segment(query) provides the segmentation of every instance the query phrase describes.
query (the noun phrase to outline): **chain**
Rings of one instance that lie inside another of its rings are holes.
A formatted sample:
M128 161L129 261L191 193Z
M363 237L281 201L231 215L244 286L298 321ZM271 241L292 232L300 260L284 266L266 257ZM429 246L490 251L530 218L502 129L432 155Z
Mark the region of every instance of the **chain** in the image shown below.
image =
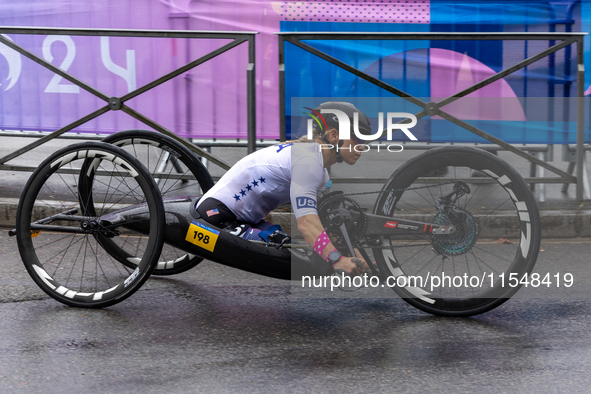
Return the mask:
M359 248L382 249L395 249L411 247L420 247L431 246L431 243L426 243L422 244L417 243L413 244L398 245L386 246L374 246L366 244L361 244L354 246Z
M365 195L372 194L388 193L399 192L404 192L413 190L417 190L429 188L434 187L439 187L445 185L451 184L455 184L457 182L455 181L450 181L444 183L414 187L398 189L393 189L378 191L362 192L356 193L352 193L342 194L345 196Z
M442 183L438 184L414 187L399 189L394 189L378 191L363 192L357 193L353 193L343 194L346 196L364 195L375 194L401 192L405 192L407 191L424 189L434 187L439 187L445 185L451 184L455 184L457 181L450 181ZM394 246L393 247L396 248L414 247L421 246L431 246L430 242L425 244L413 244ZM377 247L374 247L367 245L357 245L364 248L369 247L375 249ZM377 248L378 249L390 249L391 247L382 246Z
M424 189L434 187L438 187L450 184L455 184L455 181L444 182L444 183L414 187L399 189L392 189L388 190L376 191L342 194L345 196L368 195L373 194L390 193ZM250 242L262 244L269 246L279 247L286 248L305 248L309 245L295 244L291 244L277 245L271 244L265 241L250 240ZM430 243L426 244L413 244L398 246L396 248L408 247L425 246L429 246ZM375 247L368 245L357 245L364 248L369 247L375 249L390 248L388 247Z

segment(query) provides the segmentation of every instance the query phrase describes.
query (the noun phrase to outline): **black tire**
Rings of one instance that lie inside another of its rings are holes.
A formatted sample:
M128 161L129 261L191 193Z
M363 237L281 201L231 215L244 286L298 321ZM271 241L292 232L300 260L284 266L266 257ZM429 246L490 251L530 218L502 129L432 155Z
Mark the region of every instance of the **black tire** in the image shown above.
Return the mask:
M35 282L51 297L69 306L98 308L110 306L123 300L135 292L147 280L158 261L164 240L164 208L162 198L151 176L143 165L135 158L116 146L99 142L86 142L61 149L44 160L27 182L18 207L16 232L19 251L25 267ZM117 236L117 232L133 234L138 260L132 268L123 266L102 249L94 234L110 231L112 244L129 242ZM141 233L121 227L108 228L104 218L111 212L141 203L148 215ZM85 176L76 174L88 157L94 157L94 165L91 171L95 172L92 209L97 214L90 217L86 215L89 210L80 206L79 179ZM38 233L32 233L31 223L57 214L63 217L44 221L44 228Z
M202 195L214 185L213 179L203 164L189 149L173 139L160 133L146 130L127 130L110 135L102 140L122 148L140 160L155 178L164 200L173 197ZM187 253L172 246L165 244L157 265L151 275L172 275L181 273L193 268L201 262L203 258ZM101 239L101 245L114 257L123 263L129 266L133 256L133 251L122 249L108 241L110 239ZM175 175L185 176L192 175L194 179L183 179L175 178ZM161 177L153 175L157 172L164 173Z
M521 285L509 286L509 277L522 278L531 273L539 252L541 236L539 212L534 197L519 173L503 160L483 150L466 147L446 147L429 150L401 166L389 179L382 190L393 190L393 193L381 193L374 207L374 213L431 223L452 224L450 216L440 213L435 206L436 200L452 191L455 180L464 180L471 190L452 205L465 212L465 220L453 235L435 235L423 233L424 229L419 229L416 235L381 240L384 248L372 250L381 270L389 275L393 285L396 277L398 286L393 286L394 291L410 304L432 314L448 316L470 316L488 311L500 305L517 292ZM420 189L401 191L396 190L416 187Z

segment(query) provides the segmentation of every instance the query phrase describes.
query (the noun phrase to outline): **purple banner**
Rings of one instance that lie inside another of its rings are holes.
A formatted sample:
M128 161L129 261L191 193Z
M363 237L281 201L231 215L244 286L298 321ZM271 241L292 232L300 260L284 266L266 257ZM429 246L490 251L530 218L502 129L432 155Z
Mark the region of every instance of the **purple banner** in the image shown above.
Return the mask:
M5 0L0 3L0 26L185 30L230 31L260 31L256 38L257 138L279 138L279 116L277 38L274 33L280 31L280 22L383 23L426 24L430 22L430 0L347 0L287 1L259 0L112 0L108 1L36 0ZM227 40L120 38L68 36L30 36L13 34L8 37L37 55L72 74L109 96L121 96L225 44ZM246 72L249 52L245 43L212 60L126 103L131 107L183 137L206 138L247 138ZM23 130L55 130L105 105L105 103L6 47L0 43L0 128ZM123 113L112 111L74 130L109 134L124 129L148 127Z
M13 0L0 3L0 25L44 27L238 31L258 31L263 33L256 38L257 137L262 138L278 138L278 86L276 48L276 38L272 33L279 30L279 14L273 10L271 1L213 1L209 2L125 0L96 2L55 0L49 1L36 0L24 2ZM30 35L8 34L9 39L109 96L122 96L231 41L222 39L138 38ZM129 101L127 105L183 137L204 138L246 138L247 131L246 72L248 64L248 46L244 43L178 77ZM53 131L104 106L105 102L0 43L0 127L4 129ZM120 111L111 111L79 127L75 131L110 133L125 129L149 127Z

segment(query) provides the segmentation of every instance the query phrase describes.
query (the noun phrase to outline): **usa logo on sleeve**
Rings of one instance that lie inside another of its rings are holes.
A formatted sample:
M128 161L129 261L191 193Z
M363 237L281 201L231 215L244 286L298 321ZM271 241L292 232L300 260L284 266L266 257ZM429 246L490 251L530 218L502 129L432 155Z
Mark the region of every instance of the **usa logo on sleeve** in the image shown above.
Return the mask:
M306 197L297 197L296 200L296 205L298 209L301 208L312 208L316 209L316 202L314 199Z

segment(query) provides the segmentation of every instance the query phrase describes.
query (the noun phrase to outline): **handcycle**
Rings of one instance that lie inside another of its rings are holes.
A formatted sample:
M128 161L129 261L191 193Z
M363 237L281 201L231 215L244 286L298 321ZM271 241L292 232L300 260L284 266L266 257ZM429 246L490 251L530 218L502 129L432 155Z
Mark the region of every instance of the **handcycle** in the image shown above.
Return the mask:
M233 228L216 228L199 217L194 208L197 199L214 184L209 172L189 149L169 137L152 131L130 130L111 135L101 142L86 142L65 147L44 160L27 182L18 207L16 229L9 233L17 236L18 246L24 265L37 285L53 298L65 304L78 307L107 307L127 298L143 285L150 275L174 275L195 267L204 259L258 274L286 280L333 275L335 270L309 248L295 243L284 245L246 240L233 234ZM408 303L428 313L447 316L470 316L488 311L502 304L518 291L520 285L508 286L505 277L530 275L537 258L541 240L539 211L531 192L519 173L503 160L483 150L467 147L433 148L405 163L394 172L380 190L361 193L374 193L377 197L371 212L359 205L352 194L332 191L318 201L318 214L325 228L342 253L351 255L356 248L369 264L369 273L383 283L398 283L391 288ZM450 278L449 283L433 287L433 278ZM459 286L451 279L466 278ZM502 244L493 241L500 238L506 239Z

